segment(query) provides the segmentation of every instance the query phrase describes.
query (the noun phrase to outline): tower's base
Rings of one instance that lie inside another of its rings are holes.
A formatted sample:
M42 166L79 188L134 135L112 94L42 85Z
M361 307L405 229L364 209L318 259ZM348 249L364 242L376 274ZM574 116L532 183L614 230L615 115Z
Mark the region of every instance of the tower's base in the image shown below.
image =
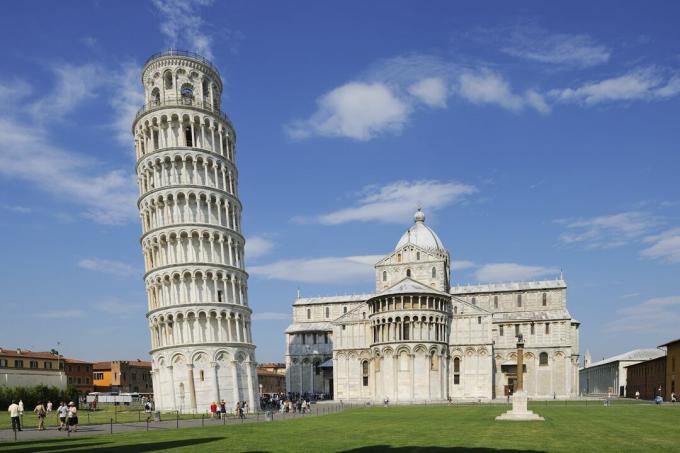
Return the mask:
M512 396L512 409L501 415L496 417L495 420L504 421L544 421L544 418L527 409L527 393L524 391L519 391Z

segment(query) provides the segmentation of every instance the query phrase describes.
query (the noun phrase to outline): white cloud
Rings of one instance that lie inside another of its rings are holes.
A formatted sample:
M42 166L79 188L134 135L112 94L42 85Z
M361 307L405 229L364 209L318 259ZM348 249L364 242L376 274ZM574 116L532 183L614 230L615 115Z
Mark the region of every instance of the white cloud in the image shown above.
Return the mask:
M622 308L617 311L617 317L613 320L605 324L605 331L612 333L652 333L667 336L677 335L678 329L680 325L680 296L669 296L649 299L636 305L626 307Z
M642 236L658 223L657 219L648 213L639 211L631 211L611 215L599 216L591 218L572 220L562 220L558 222L565 224L567 231L560 236L560 241L567 244L581 244L589 248L610 248L624 245L637 238Z
M83 259L78 262L78 266L84 269L120 276L128 276L140 273L141 271L133 266L119 261L94 258L86 258L88 259Z
M96 97L100 87L108 81L104 70L99 64L70 65L72 64L54 65L52 69L56 77L56 84L51 93L32 103L28 110L34 117L42 121L49 121L58 120L65 115L71 112L82 103Z
M264 237L258 236L246 238L246 242L245 249L246 257L253 258L265 255L271 252L275 244L270 240Z
M290 137L296 139L303 139L315 135L327 137L344 137L364 141L386 132L399 133L407 119L409 109L407 105L395 95L389 87L380 83L351 82L334 89L317 100L318 109L309 119L301 121L295 121L287 126L287 131Z
M641 255L649 258L658 259L668 263L680 263L680 228L675 228L656 235L652 235L645 238L644 242L652 244L649 247L641 251Z
M549 267L535 266L531 266L514 263L489 263L481 266L475 273L477 280L483 282L514 281L525 281L549 275L555 275L559 274L559 269Z
M581 67L587 67L605 63L609 61L612 51L606 46L595 42L590 36L581 34L551 34L539 27L523 24L512 29L505 39L500 51L513 56L543 63Z
M458 202L477 192L476 187L452 181L444 182L424 180L425 181L399 181L380 187L371 186L364 189L364 196L357 201L356 205L312 218L296 218L292 220L303 222L311 222L332 225L355 221L377 221L389 223L403 223L410 218L418 206L422 207L425 211L434 211L450 204Z
M2 205L2 208L9 211L21 214L28 214L32 212L32 209L28 207L16 205Z
M248 270L250 275L263 278L311 283L342 283L369 282L374 280L374 264L381 259L383 255L370 255L368 256L328 257L304 259L281 260L270 264L258 266L251 266Z
M25 98L33 92L32 87L24 80L17 78L9 80L0 81L0 99L4 99L0 106L0 110L4 110L4 108L17 103Z
M113 123L113 127L117 134L117 138L120 143L129 147L132 153L134 150L134 141L131 130L132 124L137 112L144 104L144 97L143 88L139 78L142 68L136 64L132 63L126 63L116 70L110 81L112 89L112 94L110 98L110 103L115 113Z
M660 68L652 67L636 69L623 75L594 82L590 82L576 88L554 89L549 92L550 96L560 102L571 102L591 105L606 102L641 100L656 100L667 99L680 94L680 76L676 75L668 78Z
M465 260L453 260L451 266L452 270L458 271L477 267L477 266L474 262Z
M287 321L291 320L292 316L290 313L266 312L256 312L251 316L252 320L259 321Z
M85 317L85 311L78 309L65 309L63 310L45 311L41 311L36 314L37 317L49 319L63 319L67 320L72 319L79 319Z
M431 77L420 80L408 87L408 92L430 107L446 107L447 89L445 82L441 78L435 77Z
M174 49L179 45L187 45L189 50L196 52L209 59L213 59L212 44L213 39L206 31L210 25L198 14L198 8L213 4L213 0L151 0L154 5L163 18L160 24L161 33L166 36L168 45Z
M531 90L527 91L524 96L513 93L509 83L499 74L486 69L476 71L466 71L461 74L458 80L458 93L461 97L474 104L490 104L497 105L509 110L517 112L522 110L527 106L535 109L541 113L547 113L551 110L542 96L538 92Z

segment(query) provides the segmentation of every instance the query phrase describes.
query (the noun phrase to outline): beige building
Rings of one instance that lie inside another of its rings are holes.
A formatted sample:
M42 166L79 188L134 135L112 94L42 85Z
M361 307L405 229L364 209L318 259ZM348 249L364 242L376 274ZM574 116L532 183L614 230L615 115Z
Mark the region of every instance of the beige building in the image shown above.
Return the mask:
M592 363L587 353L584 368L580 369L579 374L581 392L585 395L607 396L619 396L624 397L628 395L627 386L627 367L645 361L655 359L664 355L664 351L657 349L637 349Z
M349 296L298 298L293 305L293 323L286 329L286 391L297 393L322 393L341 400L441 401L450 398L488 399L502 397L513 389L517 376L515 347L517 335L525 338L525 388L531 397L570 397L578 394L578 321L572 318L566 307L566 284L562 278L554 280L451 287L450 282L451 257L436 234L425 223L425 214L419 210L415 215L414 225L405 232L391 253L376 263L376 293Z
M23 386L22 387L41 385L52 386L62 389L67 388L67 377L60 365L61 361L59 356L55 353L51 352L35 352L18 348L12 349L0 348L0 386L9 387Z

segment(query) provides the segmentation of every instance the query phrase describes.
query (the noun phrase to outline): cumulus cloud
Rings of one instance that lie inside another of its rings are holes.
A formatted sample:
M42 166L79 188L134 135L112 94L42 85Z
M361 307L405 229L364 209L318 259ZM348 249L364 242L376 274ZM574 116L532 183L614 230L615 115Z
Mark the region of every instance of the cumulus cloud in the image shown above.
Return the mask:
M265 255L271 252L275 244L270 240L264 237L258 236L246 238L245 252L247 257L253 258Z
M319 223L327 225L334 225L356 221L377 221L389 223L402 223L411 217L416 208L420 205L426 211L433 211L463 200L467 197L477 192L477 187L452 181L444 182L429 180L422 181L397 181L381 187L375 186L364 188L363 196L352 206L310 218L298 217L292 220L300 222Z
M641 251L641 255L648 258L657 259L669 263L680 263L680 228L675 228L663 232L657 235L651 235L644 238L644 242L651 244L650 246Z
M199 12L200 8L212 5L213 0L151 0L154 6L163 18L160 24L161 33L166 37L168 47L175 48L182 46L188 46L188 50L196 52L209 59L213 58L212 46L213 42L212 36L205 31L210 28Z
M615 319L605 324L605 331L612 333L651 333L668 336L677 335L678 326L680 325L680 296L669 296L648 299L638 304L619 309Z
M280 260L269 264L249 267L248 272L253 276L268 279L286 280L295 282L316 283L361 283L374 281L374 264L381 259L383 255L369 255L367 256L327 257L303 259Z
M522 110L527 106L535 109L541 113L547 113L551 110L541 95L535 91L529 91L523 95L513 93L509 83L499 74L487 69L483 69L478 71L466 71L461 74L458 81L458 94L463 98L474 104L489 104L496 105L509 110L517 112Z
M451 268L456 271L473 268L477 267L477 266L474 262L466 260L454 260L451 264Z
M408 92L427 105L431 107L446 107L447 89L445 82L442 78L434 77L425 78L409 86Z
M126 263L118 261L94 258L86 258L88 259L83 259L78 262L78 266L81 268L98 272L121 276L128 276L140 273L141 271L135 267Z
M526 281L550 275L554 276L560 273L559 269L553 267L533 266L525 265L514 263L491 263L480 266L475 273L476 279L481 282L516 281Z
M577 103L585 105L592 105L609 102L641 100L647 101L668 99L680 94L680 77L676 74L669 76L662 70L656 67L645 67L636 69L619 76L586 83L576 88L568 88L549 90L550 97L560 102L571 103Z
M392 90L384 84L377 83L351 82L334 89L317 100L317 111L307 120L295 121L288 125L287 130L290 137L296 139L302 139L315 135L329 137L345 137L361 141L365 141L385 132L399 132L406 121L408 114L408 106L394 94Z
M589 248L609 248L621 246L648 233L651 228L658 224L658 220L649 213L640 211L630 211L615 214L572 220L561 220L557 222L564 224L567 230L560 235L560 241L566 244L579 244Z

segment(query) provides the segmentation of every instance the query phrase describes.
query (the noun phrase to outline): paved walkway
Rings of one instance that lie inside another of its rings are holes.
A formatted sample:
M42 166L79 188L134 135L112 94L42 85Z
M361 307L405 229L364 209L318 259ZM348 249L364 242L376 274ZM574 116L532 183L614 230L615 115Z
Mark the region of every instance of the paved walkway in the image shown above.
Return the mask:
M91 436L93 435L152 430L175 429L181 428L235 425L245 423L261 423L267 421L264 413L248 415L244 420L233 416L220 420L208 418L186 419L172 419L173 414L163 414L162 418L168 417L168 420L158 422L150 421L147 426L147 421L138 422L86 425L80 425L77 432L60 431L55 427L49 427L43 431L32 428L24 429L20 432L15 432L11 429L0 429L0 444L17 441L58 438ZM339 412L350 407L349 405L331 404L319 404L313 406L309 414L290 413L284 414L277 412L273 414L275 421L324 415Z

